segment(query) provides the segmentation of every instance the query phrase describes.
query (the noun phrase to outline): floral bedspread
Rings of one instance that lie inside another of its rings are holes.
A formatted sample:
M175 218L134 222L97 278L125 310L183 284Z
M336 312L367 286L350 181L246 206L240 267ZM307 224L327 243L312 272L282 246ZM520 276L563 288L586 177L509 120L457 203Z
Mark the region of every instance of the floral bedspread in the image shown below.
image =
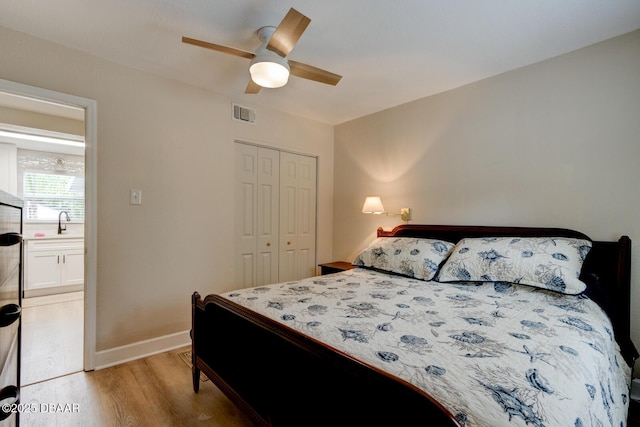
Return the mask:
M310 278L298 281L232 291L223 296L399 377L421 388L441 402L465 426L626 426L630 371L618 349L608 317L594 302L583 296L564 295L525 286L504 283L466 284L428 282L359 268L335 274Z

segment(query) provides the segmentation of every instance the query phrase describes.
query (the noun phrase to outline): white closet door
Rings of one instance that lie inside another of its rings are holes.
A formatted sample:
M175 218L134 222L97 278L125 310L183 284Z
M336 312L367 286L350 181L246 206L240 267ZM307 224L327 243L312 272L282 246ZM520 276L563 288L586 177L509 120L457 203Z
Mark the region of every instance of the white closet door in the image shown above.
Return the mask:
M234 264L236 285L243 287L257 286L265 284L278 282L278 231L279 151L243 144L235 144L235 168L236 172L235 187L235 259Z
M316 168L317 159L313 157L299 155L299 200L297 213L299 226L298 231L298 279L314 276L316 275L316 213L317 209L316 204L317 175Z
M312 157L281 152L280 157L281 172L280 177L280 231L279 282L295 280L315 275L316 201L316 159Z
M279 221L279 152L272 149L258 148L258 189L257 212L257 231L258 235L257 246L257 276L255 286L263 285L278 282L278 261L279 235L278 231Z

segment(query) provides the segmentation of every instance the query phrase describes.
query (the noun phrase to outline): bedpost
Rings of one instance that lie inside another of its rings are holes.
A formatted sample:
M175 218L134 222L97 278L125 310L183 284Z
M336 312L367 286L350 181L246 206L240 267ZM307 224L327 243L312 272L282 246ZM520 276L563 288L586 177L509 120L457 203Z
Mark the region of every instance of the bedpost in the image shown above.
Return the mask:
M194 392L198 394L200 382L200 370L196 364L196 350L195 339L196 335L194 330L195 326L195 319L197 307L197 303L201 298L200 294L197 291L192 294L192 328L190 332L191 337L192 341L191 350L192 374L192 380Z
M624 339L619 341L624 356L627 362L632 368L639 356L637 349L631 339L630 324L631 326L630 315L631 305L630 300L631 294L630 290L631 284L631 239L627 236L623 234L618 241L618 259L616 272L618 288L616 291L618 298L617 304L622 308L623 318L621 324L617 326L623 330L617 333Z
M629 336L630 328L629 316L630 310L630 288L631 266L631 241L629 237L625 235L620 237L619 242L619 253L617 269L618 283L621 285L620 294L627 318L625 324L626 329L625 333Z

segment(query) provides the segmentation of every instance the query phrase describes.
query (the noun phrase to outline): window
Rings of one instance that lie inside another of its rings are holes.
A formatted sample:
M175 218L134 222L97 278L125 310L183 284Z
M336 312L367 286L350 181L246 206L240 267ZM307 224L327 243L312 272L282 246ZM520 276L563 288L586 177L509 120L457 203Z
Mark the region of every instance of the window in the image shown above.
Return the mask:
M83 222L85 205L84 188L84 176L44 171L33 171L25 170L23 176L23 197L25 205L25 221L41 221L58 220L60 211L67 211L72 221Z

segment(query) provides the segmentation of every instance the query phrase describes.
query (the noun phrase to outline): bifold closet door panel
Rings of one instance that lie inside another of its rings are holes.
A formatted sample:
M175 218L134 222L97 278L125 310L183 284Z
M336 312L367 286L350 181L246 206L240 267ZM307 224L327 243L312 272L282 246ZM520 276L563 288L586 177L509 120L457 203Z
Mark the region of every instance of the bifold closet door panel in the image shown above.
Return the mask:
M296 280L315 275L316 215L316 205L317 159L313 157L289 153L281 152L280 157L281 170L280 185L280 257L279 261L280 281Z
M234 226L235 238L235 259L234 263L236 284L242 287L258 286L278 281L278 242L279 178L279 151L246 144L235 143L235 182L234 195L235 222Z

